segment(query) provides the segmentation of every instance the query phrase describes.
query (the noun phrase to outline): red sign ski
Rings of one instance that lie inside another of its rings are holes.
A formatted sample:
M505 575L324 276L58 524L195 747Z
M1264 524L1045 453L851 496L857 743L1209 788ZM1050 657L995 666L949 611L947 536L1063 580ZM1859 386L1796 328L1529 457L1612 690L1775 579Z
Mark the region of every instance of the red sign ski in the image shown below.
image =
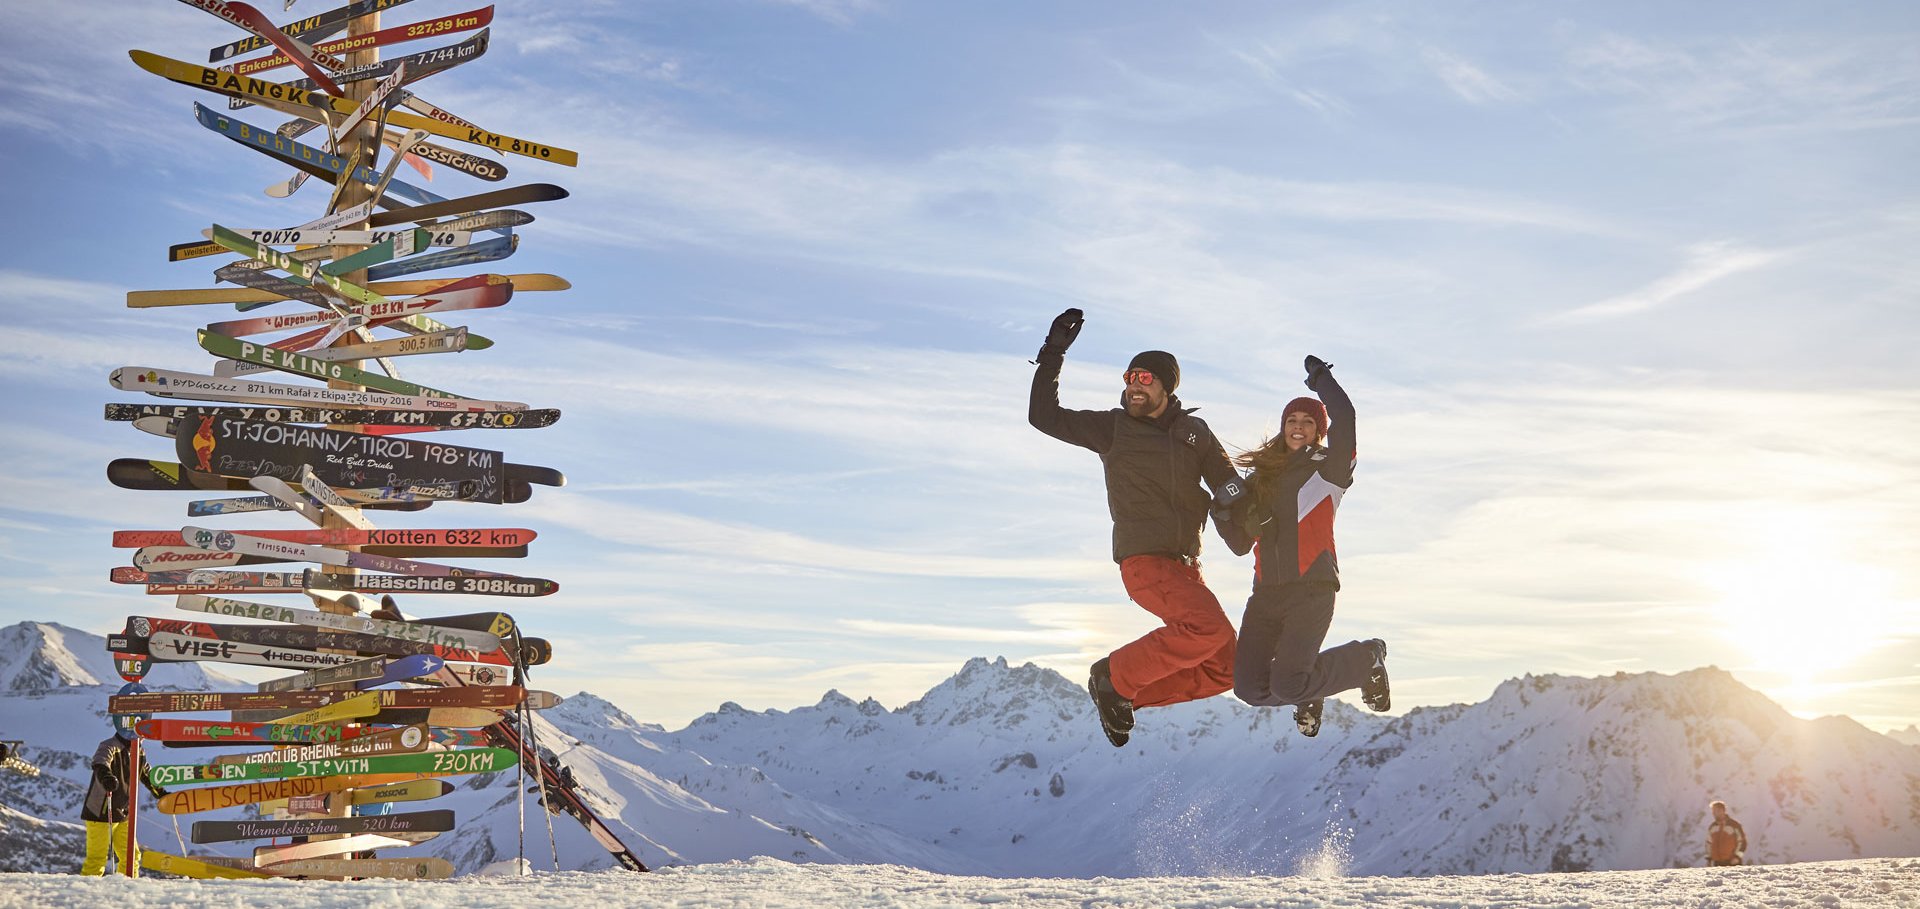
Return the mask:
M317 45L315 49L326 54L341 54L408 41L475 30L489 25L493 16L493 5L483 8L426 21L387 28L364 35L347 37ZM276 53L269 56L235 63L220 68L240 76L274 69L295 62L286 53Z
M382 326L415 315L497 307L504 305L511 299L513 288L511 281L502 275L483 274L451 282L431 292L382 304L369 304L347 307L343 314L327 310L288 313L211 323L206 327L209 332L230 337L238 337L269 332L325 326L339 322L350 328Z

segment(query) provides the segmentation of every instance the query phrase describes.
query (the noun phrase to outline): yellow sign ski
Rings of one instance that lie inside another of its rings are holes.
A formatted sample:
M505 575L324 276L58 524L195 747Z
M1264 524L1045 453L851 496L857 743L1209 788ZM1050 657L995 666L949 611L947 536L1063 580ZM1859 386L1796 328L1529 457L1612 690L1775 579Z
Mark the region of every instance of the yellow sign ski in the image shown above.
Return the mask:
M267 721L277 725L311 725L335 721L368 717L376 714L381 710L377 693L367 692L321 707L273 720Z
M213 864L191 858L158 852L150 849L141 849L140 854L141 867L151 871L199 879L251 879L268 878L276 876L265 872Z
M130 55L136 64L150 72L176 82L274 107L295 106L314 109L319 120L326 121L328 113L351 114L359 107L356 102L313 92L290 85L213 69L139 50L131 50ZM496 150L568 166L578 166L578 152L469 127L457 126L427 117L395 110L387 114L387 124L404 129L422 129L434 134Z

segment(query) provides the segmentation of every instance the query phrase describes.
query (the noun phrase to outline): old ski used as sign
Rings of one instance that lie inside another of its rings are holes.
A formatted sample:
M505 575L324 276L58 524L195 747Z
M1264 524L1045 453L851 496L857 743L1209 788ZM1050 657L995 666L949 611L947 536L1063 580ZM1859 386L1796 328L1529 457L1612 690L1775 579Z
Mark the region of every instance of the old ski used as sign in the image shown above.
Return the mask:
M490 42L490 29L484 28L458 43L389 59L375 63L343 70L332 74L336 84L347 85L357 82L384 78L404 67L407 73L403 85L411 85L433 75L478 58L486 53ZM436 116L431 105L409 103L411 94L403 91L403 102L411 109L428 116ZM293 87L310 90L319 87L312 79L300 79L287 83ZM229 98L229 110L238 110L252 106L252 102L239 98Z
M107 404L104 418L111 421L131 421L149 417L164 417L175 420L212 416L270 422L321 424L358 424L378 426L448 429L504 429L541 428L555 424L561 415L557 409L533 409L522 411L495 411L391 410L334 408L207 406L151 404Z
M430 548L453 550L525 547L539 536L536 531L524 528L483 528L449 529L405 528L360 530L352 528L293 530L248 529L231 531L258 537L319 545L364 547L365 552L389 547L395 549ZM111 545L116 548L186 545L179 530L119 530L112 533Z
M290 36L304 39L321 40L346 28L351 19L399 6L410 0L358 0L350 4L279 26L282 32ZM209 62L217 62L271 46L264 38L254 35L209 50Z
M214 355L304 377L343 382L402 395L415 395L462 400L462 396L362 369L331 359L323 359L302 353L240 340L205 330L196 333L200 346ZM454 339L456 350L464 346L464 329L461 337Z
M247 780L334 776L352 774L423 773L446 775L496 772L514 766L516 759L512 751L502 748L483 748L450 751L243 764L190 764L156 765L151 768L151 778L156 785L167 786L204 782L231 782Z
M173 462L133 459L116 459L108 464L108 480L120 488L150 490L200 490L256 488L254 484L269 481L285 483L273 477L254 477L252 481L195 471ZM404 510L417 510L437 501L471 501L476 493L472 483L399 487L375 487L335 490L356 503L356 507ZM245 510L297 510L292 504L269 495L246 500L222 500L200 503L204 508L189 508L190 515L234 513ZM504 502L511 503L526 501L531 497L531 487L512 470L525 465L512 465Z
M161 797L158 806L160 811L169 814L196 813L240 806L291 796L316 795L356 788L406 782L422 776L416 772L325 777L303 777L260 782L178 790Z
M483 8L417 23L389 27L363 35L333 40L317 45L314 49L326 54L345 54L411 40L476 30L490 25L494 8L490 5ZM268 56L234 63L217 71L243 76L278 68L296 61L283 51Z
M348 803L357 806L409 801L424 801L450 794L455 788L453 784L442 780L423 779L382 786L357 789L348 795Z
M504 306L511 298L515 287L503 276L483 274L446 282L426 293L377 305L353 306L337 312L329 309L214 322L207 326L207 331L226 337L241 337L261 333L336 325L349 329L392 325L408 318L448 312ZM288 340L276 345L284 349L294 346Z
M359 726L278 724L273 723L212 721L162 718L142 720L136 724L136 731L143 738L157 740L169 745L206 744L276 744L333 742L342 741L381 731L373 727Z
M281 30L256 8L238 0L180 0L188 5L202 9L265 40L278 50L279 54L298 67L316 86L330 94L339 95L345 94L330 76L329 69L346 69L344 62Z
M456 868L448 860L436 857L395 858L323 858L278 862L265 869L275 876L330 880L364 879L413 880L444 880L453 877Z
M318 117L325 111L341 114L351 114L358 104L346 99L312 92L276 82L209 68L138 50L128 52L136 64L150 72L176 82L278 108L308 108ZM388 124L405 129L419 129L471 144L567 166L578 165L578 153L570 150L476 129L461 128L422 116L395 111L388 114Z
M559 590L557 582L548 579L525 577L508 578L444 577L425 577L394 575L364 575L349 579L341 575L325 574L311 569L307 572L306 585L308 589L319 590L385 593L456 594L525 597L546 596Z
M439 809L417 812L359 817L320 818L274 821L199 821L192 824L190 836L191 841L198 844L253 839L268 839L377 833L432 831L441 832L452 830L455 818L453 810Z
M128 365L110 373L109 382L116 389L145 392L153 396L254 404L388 408L402 410L438 410L448 412L479 411L520 411L528 409L525 403L409 395L336 389L327 387L264 382L243 378L227 378Z
M141 867L147 870L194 879L264 879L275 876L262 871L233 867L205 861L201 859L169 854L142 847L139 851L139 860Z
M233 625L143 616L128 617L127 633L133 642L150 637L157 641L161 633L188 636L200 642L298 649L304 651L330 650L399 656L414 654L428 654L446 659L504 664L513 662L499 647L485 650L419 640L409 640L359 632L337 631L301 625ZM492 703L470 704L455 702L392 704L386 706L500 706ZM355 661L358 657L349 658L324 664L329 665Z
M235 305L244 309L284 302L288 298L268 292L231 287L214 288L130 291L127 295L127 307L144 308L201 305ZM430 291L447 283L445 279L405 279L396 281L370 282L368 288L390 297L401 297ZM510 274L505 277L514 283L516 292L558 291L571 288L570 282L552 274ZM530 222L532 216L510 211L494 211L475 216L520 215ZM469 219L439 224L435 228L460 229L449 226ZM469 349L481 349L492 344L491 340L477 346L470 342Z
M287 273L296 283L323 285L343 297L363 303L375 304L389 302L384 296L315 267L271 247L264 246L246 237L216 224L212 227L213 241L223 247Z
M307 670L296 674L259 683L255 689L262 692L271 692L309 689L328 685L349 684L371 679L383 679L391 663L398 659L414 659L437 660L438 658L425 655L412 655L405 657L372 657L336 666ZM185 602L189 596L179 597L179 602ZM208 599L203 597L192 596L196 599Z
M468 328L462 328L374 341L365 327L352 331L358 341L324 348L309 348L304 354L315 359L329 361L372 359L382 361L390 370L391 364L387 358L461 352L467 349ZM214 375L222 376L241 375L273 368L253 363L229 360L215 365Z
M208 661L279 668L295 668L336 666L356 661L361 658L351 653L329 653L273 645L210 639L195 635L159 631L143 638L146 652L160 662ZM141 639L135 638L136 647Z
M420 752L426 750L431 740L424 725L415 724L394 728L382 728L350 739L240 754L221 755L213 759L213 764L285 762Z
M182 610L303 625L323 629L417 641L481 652L493 651L501 647L501 637L493 632L432 624L428 621L404 621L374 618L370 616L340 614L209 596L187 595L177 598L176 607ZM426 674L430 669L406 676ZM511 632L511 623L508 619L505 623Z
M267 692L155 692L109 696L108 711L115 714L132 714L263 709L310 709L328 706L352 699L367 700L382 707L477 707L504 708L516 706L530 693L516 686L493 687L384 689L363 692L330 690ZM556 698L550 693L537 692L542 707Z
M394 436L374 436L297 425L211 417L193 421L183 421L176 437L176 450L192 471L238 477L272 477L297 481L301 465L310 466L319 479L333 486L347 487L473 484L472 501L503 503L509 478L537 482L556 479L563 485L565 477L553 477L533 466L520 471L510 468L500 451L455 446Z
M192 548L218 553L294 561L302 561L381 572L429 577L461 576L511 578L515 575L365 553L319 545L291 542L251 536L189 525L181 530Z

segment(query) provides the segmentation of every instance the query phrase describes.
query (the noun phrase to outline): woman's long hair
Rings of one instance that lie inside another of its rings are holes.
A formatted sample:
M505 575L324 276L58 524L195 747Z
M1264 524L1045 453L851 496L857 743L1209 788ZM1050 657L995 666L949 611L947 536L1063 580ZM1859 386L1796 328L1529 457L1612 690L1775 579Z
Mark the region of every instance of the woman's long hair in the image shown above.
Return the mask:
M1283 430L1276 433L1257 447L1244 451L1231 460L1239 466L1253 468L1253 489L1264 499L1267 491L1278 479L1288 460L1290 453L1286 448Z

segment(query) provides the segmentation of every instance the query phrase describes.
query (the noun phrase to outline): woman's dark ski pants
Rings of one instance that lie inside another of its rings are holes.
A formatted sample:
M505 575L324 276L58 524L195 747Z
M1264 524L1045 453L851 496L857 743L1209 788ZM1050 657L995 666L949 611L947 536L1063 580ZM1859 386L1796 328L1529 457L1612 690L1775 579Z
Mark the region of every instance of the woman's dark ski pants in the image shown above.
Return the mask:
M1331 584L1295 582L1279 586L1256 588L1246 605L1234 665L1235 694L1249 705L1272 706L1304 704L1363 685L1373 667L1373 648L1357 640L1319 652L1332 619L1337 588Z

